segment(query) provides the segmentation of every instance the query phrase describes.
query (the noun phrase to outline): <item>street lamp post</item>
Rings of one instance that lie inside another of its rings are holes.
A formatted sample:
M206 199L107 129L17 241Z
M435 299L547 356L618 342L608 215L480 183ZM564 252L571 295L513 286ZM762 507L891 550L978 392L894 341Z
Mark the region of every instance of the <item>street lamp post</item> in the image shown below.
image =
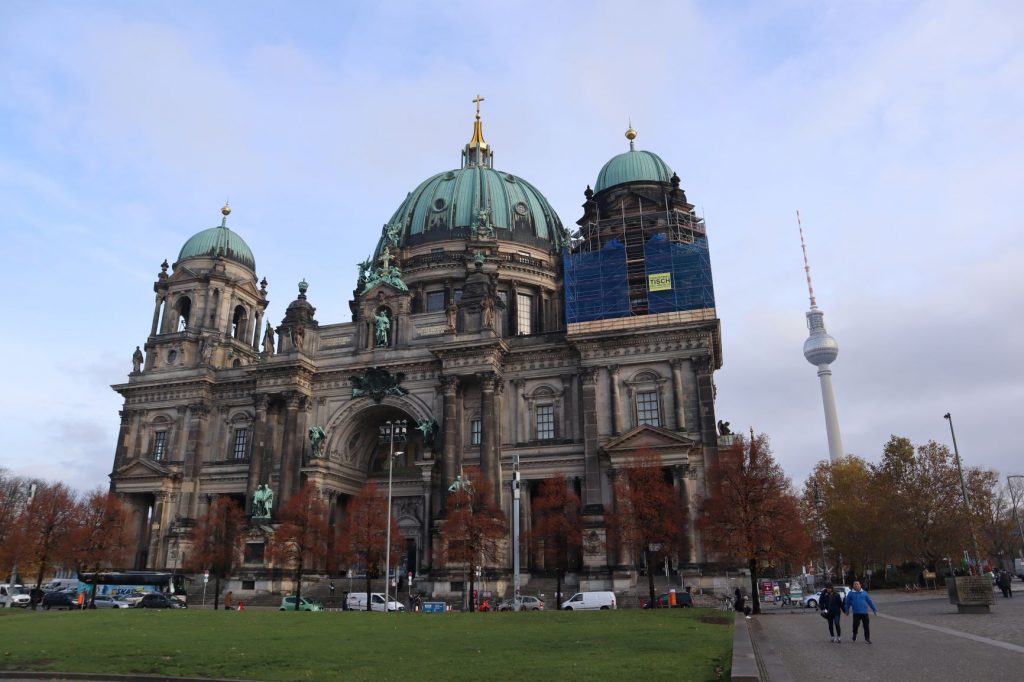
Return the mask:
M981 557L978 549L977 540L974 531L974 525L971 521L971 513L970 502L967 491L959 454L952 420L951 413L947 412L944 417L949 423L953 443L955 459L961 484L962 494L967 514L967 522L972 536L972 540L975 562L980 562ZM977 571L972 571L972 573L977 573Z
M390 556L391 522L392 478L394 456L403 454L400 450L397 454L394 449L396 435L400 443L405 441L407 420L389 420L381 427L381 435L387 435L389 442L388 480L386 542L385 551L386 562L385 567L385 599L384 612L388 613L390 602Z
M521 494L520 485L519 456L516 452L513 457L513 478L512 482L513 500L513 568L514 578L513 611L518 612L521 606L520 592L521 588L520 579L520 556L519 533Z

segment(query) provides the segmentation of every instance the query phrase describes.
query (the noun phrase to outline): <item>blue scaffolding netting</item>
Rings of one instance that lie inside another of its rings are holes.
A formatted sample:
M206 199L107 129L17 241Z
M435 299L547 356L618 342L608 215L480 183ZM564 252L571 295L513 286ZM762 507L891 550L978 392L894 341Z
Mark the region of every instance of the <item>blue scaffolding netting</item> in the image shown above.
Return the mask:
M671 241L665 234L654 234L643 245L643 270L645 277L639 294L635 282L631 292L626 247L619 238L609 240L597 251L564 252L566 316L568 324L631 316L639 310L646 314L713 308L715 304L708 246L706 236L698 235L688 242Z

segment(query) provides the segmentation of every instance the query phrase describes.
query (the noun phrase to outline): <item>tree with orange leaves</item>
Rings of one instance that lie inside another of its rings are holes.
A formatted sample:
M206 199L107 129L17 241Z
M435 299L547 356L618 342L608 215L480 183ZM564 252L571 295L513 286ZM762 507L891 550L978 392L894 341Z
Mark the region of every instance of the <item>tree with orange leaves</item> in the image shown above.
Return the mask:
M314 485L308 482L289 500L279 515L280 524L275 531L268 546L267 555L276 564L293 567L294 571L295 597L295 610L299 609L301 601L301 584L303 571L308 564L317 565L326 559L328 552L328 538L329 528L327 507Z
M475 572L478 566L483 567L499 560L503 541L508 535L508 526L505 515L495 502L493 488L476 467L466 469L464 481L449 492L447 502L447 517L442 524L441 531L446 540L445 554L448 561L464 563L468 566L470 584L469 588L471 597L475 590ZM473 612L475 605L470 597L469 608Z
M708 469L709 492L702 504L699 523L709 547L727 558L744 560L750 571L753 612L760 613L757 584L759 562L781 559L804 560L812 550L812 542L800 518L799 504L790 482L772 456L767 435L761 434L748 440L740 436L736 445L719 449L717 460Z
M241 557L241 541L245 520L244 509L232 498L224 494L213 499L205 514L199 518L191 533L193 546L191 555L186 563L187 568L194 571L209 570L214 577L214 610L218 609L221 579L229 577L239 564Z
M34 565L37 570L35 585L39 590L46 571L52 566L68 562L72 559L69 538L76 526L78 510L73 493L63 482L41 486L19 518L17 535L21 544L20 561L27 565Z
M359 492L349 503L342 526L341 546L346 560L350 563L365 567L366 594L371 594L371 574L384 563L387 535L384 521L387 517L387 499L380 491L374 481L370 480L363 485ZM402 540L396 518L392 514L391 521L391 565L396 565L402 548ZM372 610L372 600L368 598L366 602L366 611Z
M580 515L581 500L569 486L565 478L557 477L543 480L539 487L538 494L533 501L533 511L534 519L532 532L533 540L543 542L545 556L552 558L556 569L556 608L560 610L562 599L561 588L563 579L568 566L570 552L579 550L582 545L582 523Z
M120 568L126 565L133 536L128 526L128 517L123 504L117 495L97 488L78 506L78 515L77 524L69 537L74 561L79 572L94 572L104 568ZM90 597L90 606L94 608L94 592Z
M651 604L656 603L654 573L659 562L674 553L685 551L684 535L686 522L686 511L679 494L667 478L659 455L649 450L639 450L627 463L616 478L615 485L616 509L608 518L611 543L619 544L635 554L643 556L647 567L649 595Z

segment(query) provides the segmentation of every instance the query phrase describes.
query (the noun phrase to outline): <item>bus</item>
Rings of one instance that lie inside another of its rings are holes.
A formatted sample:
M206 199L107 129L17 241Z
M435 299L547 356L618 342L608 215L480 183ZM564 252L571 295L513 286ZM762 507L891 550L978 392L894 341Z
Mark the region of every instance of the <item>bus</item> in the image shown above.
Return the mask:
M186 576L176 573L148 571L106 571L108 572L79 573L79 591L84 591L88 595L95 589L97 595L108 595L135 604L146 592L160 592L185 602L187 598L187 585L190 581Z

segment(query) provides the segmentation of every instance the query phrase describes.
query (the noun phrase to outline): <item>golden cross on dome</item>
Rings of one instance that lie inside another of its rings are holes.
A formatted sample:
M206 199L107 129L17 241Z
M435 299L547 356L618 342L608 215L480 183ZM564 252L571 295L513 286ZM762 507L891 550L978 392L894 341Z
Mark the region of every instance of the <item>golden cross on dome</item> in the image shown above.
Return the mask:
M480 117L480 103L486 99L477 94L476 99L472 100L476 105L476 117L479 121Z

